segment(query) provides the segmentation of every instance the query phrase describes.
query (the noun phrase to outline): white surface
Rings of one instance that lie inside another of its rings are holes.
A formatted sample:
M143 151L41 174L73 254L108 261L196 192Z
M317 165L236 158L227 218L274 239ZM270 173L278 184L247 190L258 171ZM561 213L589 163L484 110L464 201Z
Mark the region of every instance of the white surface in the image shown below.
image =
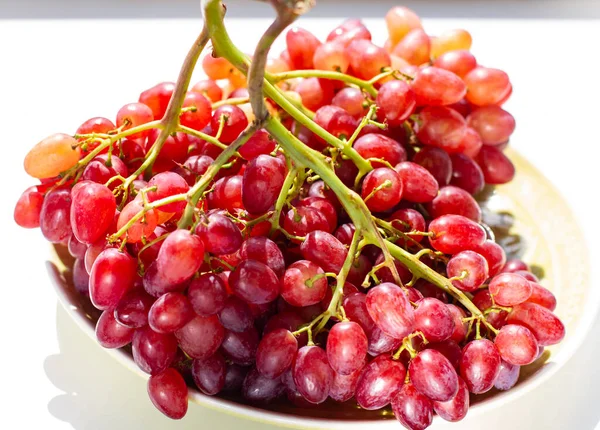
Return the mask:
M0 21L2 101L0 105L0 119L4 165L0 172L4 192L2 264L3 305L0 314L1 345L0 362L0 429L162 429L203 428L202 424L218 417L220 429L243 427L247 430L267 428L192 406L184 422L171 422L155 411L146 398L144 381L115 362L90 339L81 334L57 304L43 264L49 252L38 231L19 230L12 222L13 202L32 181L22 170L22 160L29 147L45 136L58 131L72 132L87 118L98 115L112 117L121 105L136 100L140 91L160 81L174 79L186 51L200 26L199 20L114 20L88 21L75 19L66 21ZM503 68L510 74L515 91L507 107L516 117L518 125L512 144L539 167L556 184L578 216L592 244L598 238L592 173L597 169L598 144L597 121L600 86L590 41L600 39L600 26L594 21L478 20L427 20L426 24L433 34L443 28L468 27L475 39L473 50L482 64ZM442 428L481 429L593 429L600 418L600 373L596 364L600 349L597 339L598 323L582 350L554 378L520 400L481 417L468 418L461 424ZM248 37L266 26L264 19L250 22L230 21L235 40L248 51L255 38ZM325 31L337 21L312 19L302 25ZM381 21L367 21L379 40L383 38ZM597 250L590 249L590 261L597 262L600 256Z

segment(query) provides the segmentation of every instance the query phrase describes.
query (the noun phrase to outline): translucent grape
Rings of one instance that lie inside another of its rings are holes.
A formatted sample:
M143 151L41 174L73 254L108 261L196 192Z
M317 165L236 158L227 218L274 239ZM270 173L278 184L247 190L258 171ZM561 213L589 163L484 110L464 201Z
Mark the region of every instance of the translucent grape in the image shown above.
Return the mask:
M42 140L31 149L26 156L24 162L24 169L30 176L41 179L54 177L76 165L80 157L80 150L77 140L72 137L65 134L54 134Z

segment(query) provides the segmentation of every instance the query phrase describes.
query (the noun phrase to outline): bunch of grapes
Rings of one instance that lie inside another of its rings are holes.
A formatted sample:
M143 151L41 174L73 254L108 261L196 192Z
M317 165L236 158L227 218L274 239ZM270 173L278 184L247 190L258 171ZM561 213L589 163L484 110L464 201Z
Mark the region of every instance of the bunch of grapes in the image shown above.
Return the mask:
M390 407L398 420L410 430L429 427L435 414L448 421L460 421L468 412L470 395L511 388L517 381L521 367L533 363L545 348L564 338L564 326L553 313L557 301L520 260L509 260L481 219L481 208L474 197L487 185L504 184L514 178L514 167L503 151L515 126L514 118L501 107L511 94L512 86L505 72L478 64L470 50L471 38L466 30L452 30L435 37L426 34L415 12L396 6L385 16L390 35L383 47L374 44L369 31L360 20L349 20L332 30L325 42L299 27L286 32L287 49L278 57L267 59L260 94L246 88L249 60L229 42L221 20L215 19L210 35L215 51L204 56L201 64L208 78L190 87L190 73L208 37L202 37L190 54L177 83L162 83L141 93L138 101L121 107L114 121L101 117L89 119L73 135L55 134L41 141L26 155L25 170L41 182L23 192L13 212L17 223L26 228L38 227L49 242L66 246L76 260L72 271L75 288L102 312L96 327L98 342L105 348L131 347L134 362L149 375L148 393L156 408L174 420L185 416L189 385L207 395L234 394L260 406L277 400L303 406L327 401L352 402L369 411ZM252 108L257 99L268 108L268 117L256 118ZM209 0L205 12L220 15L220 1Z

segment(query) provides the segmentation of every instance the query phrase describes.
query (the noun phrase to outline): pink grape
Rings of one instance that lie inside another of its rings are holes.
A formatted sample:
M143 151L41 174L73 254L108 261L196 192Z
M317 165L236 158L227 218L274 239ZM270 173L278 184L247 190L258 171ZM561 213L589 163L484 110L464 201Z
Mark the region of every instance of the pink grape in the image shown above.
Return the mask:
M115 318L112 310L106 310L101 315L97 322L95 332L99 344L105 348L120 348L129 344L133 339L134 333L134 329L126 327L118 322Z
M456 254L464 250L473 248L482 244L486 238L485 230L479 225L466 217L459 215L443 215L431 222L428 231L434 234L430 239L431 245L437 250L447 254Z
M417 356L411 360L408 370L411 378L411 382L418 391L434 401L449 401L458 393L458 377L455 370L448 359L439 352L432 349L427 349L417 354Z
M418 71L414 79L411 83L411 87L416 97L416 101L417 105L426 105L435 106L450 105L459 101L464 97L467 91L467 87L460 78L453 73L446 70L435 67L426 67Z
M459 377L458 380L458 384L459 388L457 394L451 399L445 402L434 401L433 406L436 414L446 421L455 422L461 421L466 415L469 409L470 401L468 388L465 382Z
M415 314L412 307L405 294L400 287L389 282L385 282L370 289L366 298L366 306L369 314L377 326L385 333L395 338L402 339L413 331L415 324Z
M329 332L326 350L329 363L335 372L342 375L349 375L360 369L364 362L367 353L368 345L367 337L359 324L350 321L348 322L341 322L334 325Z
M392 410L395 416L403 426L412 430L423 430L431 425L433 418L433 404L426 396L418 392L411 383L402 385L400 392L392 399Z
M428 341L435 342L439 342L448 339L453 334L455 326L453 316L446 304L434 298L424 298L417 303L417 307L414 311L414 328L420 331L424 334Z
M513 273L501 273L492 279L489 284L489 290L495 301L497 303L503 306L513 306L526 301L532 295L532 288L530 282L520 275Z
M501 328L494 341L503 360L511 364L521 366L532 363L537 358L538 350L538 343L535 337L530 330L523 326L511 324L507 324Z
M150 398L155 407L169 418L174 419L181 419L186 414L188 406L188 388L182 376L174 368L169 368L158 374L151 376L148 382L147 390Z
M375 410L380 409L388 405L401 388L406 376L406 370L403 364L399 361L395 361L391 357L384 355L380 355L364 367L363 371L358 380L355 395L357 403L364 409L369 410Z
M215 315L207 317L197 316L177 331L174 333L177 339L180 347L188 356L198 359L206 359L215 353L223 341L225 336L225 330Z
M291 367L298 350L298 342L291 332L283 328L271 331L264 336L259 343L256 355L256 366L258 371L267 378L274 379L279 377Z
M318 346L304 346L298 352L292 370L293 379L299 392L305 399L311 403L318 404L323 402L327 399L334 377L334 372L329 365L326 352Z
M492 388L500 370L501 357L495 345L490 341L486 339L470 341L464 348L460 364L460 372L461 376L466 383L471 393L478 394L484 393L488 391Z
M560 342L565 337L565 328L563 323L549 310L537 304L525 302L515 306L509 314L507 319L507 323L521 325L529 329L533 334L541 346L549 346Z
M452 284L457 288L469 292L477 290L488 278L489 271L487 262L485 258L476 252L467 250L454 255L448 262L446 270L449 278L460 277L460 280L452 280Z

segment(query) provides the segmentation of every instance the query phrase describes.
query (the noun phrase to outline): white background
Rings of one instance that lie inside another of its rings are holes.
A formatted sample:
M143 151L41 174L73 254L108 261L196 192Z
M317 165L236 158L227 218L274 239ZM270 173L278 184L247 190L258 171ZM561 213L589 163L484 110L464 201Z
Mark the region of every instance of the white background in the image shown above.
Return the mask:
M58 305L43 265L50 253L39 232L18 229L12 221L12 208L21 191L34 182L22 172L22 160L28 149L44 136L56 132L72 133L83 120L96 115L113 117L121 105L136 100L140 91L161 81L174 79L184 55L200 27L197 2L175 1L0 1L0 103L2 211L3 241L1 245L0 368L0 429L162 429L213 428L208 423L218 423L219 428L266 428L193 406L185 421L174 423L162 417L147 401L144 381L114 361L72 323ZM410 4L426 16L425 24L432 34L446 28L466 27L474 35L473 51L481 63L508 71L515 90L507 107L517 118L517 130L511 143L555 183L579 219L590 243L597 247L598 231L597 221L598 133L600 85L597 66L597 43L600 39L600 22L585 19L600 16L596 1L505 2L444 2ZM524 397L484 416L476 416L450 428L473 429L592 429L600 419L600 373L597 365L600 349L598 321L583 347L555 377ZM318 16L381 16L387 8L379 2L346 2L346 7L333 6L331 0L314 11L303 25L323 35L339 21ZM241 21L237 19L229 21L234 40L249 51L267 20ZM266 6L240 0L229 8L234 15L263 14ZM369 18L367 22L380 43L384 38L382 21ZM598 251L590 249L590 259L597 267ZM100 20L84 19L96 15ZM165 16L171 19L150 19Z

